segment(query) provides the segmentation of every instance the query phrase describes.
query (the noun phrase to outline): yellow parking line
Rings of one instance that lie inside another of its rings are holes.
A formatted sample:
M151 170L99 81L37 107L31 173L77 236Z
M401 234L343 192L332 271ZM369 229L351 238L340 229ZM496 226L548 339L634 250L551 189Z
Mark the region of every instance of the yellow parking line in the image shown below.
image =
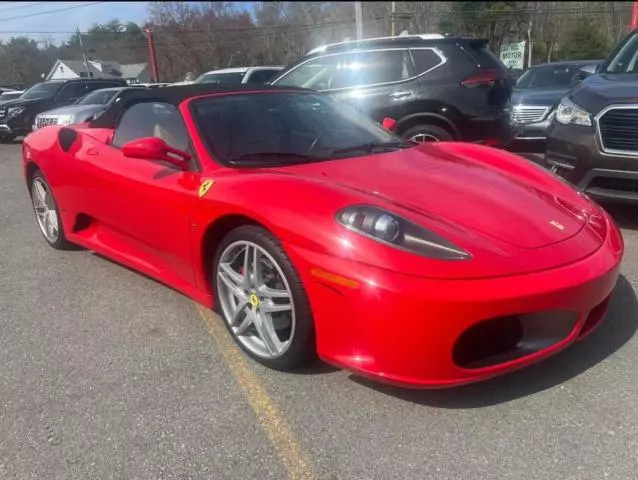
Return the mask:
M268 437L286 469L291 480L317 480L318 476L315 471L309 457L296 439L292 431L271 399L257 376L249 367L243 353L238 348L222 324L222 320L207 309L198 305L198 312L225 360L232 375L245 394L254 413Z

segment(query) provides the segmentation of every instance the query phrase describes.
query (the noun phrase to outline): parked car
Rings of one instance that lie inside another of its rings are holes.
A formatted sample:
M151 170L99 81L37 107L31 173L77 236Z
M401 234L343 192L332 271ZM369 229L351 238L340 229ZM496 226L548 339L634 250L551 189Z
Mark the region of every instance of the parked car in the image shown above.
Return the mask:
M47 111L40 114L36 115L33 130L34 130L50 125L67 125L87 122L94 119L108 107L110 103L117 100L123 91L133 88L148 88L141 86L132 86L130 87L119 87L96 90L86 95L70 105Z
M519 77L512 95L509 109L512 122L516 127L516 140L544 141L546 137L546 132L550 125L557 106L573 85L576 78L581 68L589 66L597 67L602 64L604 60L569 61L535 65Z
M127 90L104 114L87 125L55 126L38 130L26 138L21 149L26 188L33 202L34 223L50 247L61 250L78 244L165 283L217 312L240 350L264 365L279 370L293 369L315 357L380 381L411 387L441 388L484 380L539 362L589 335L602 322L619 275L623 246L619 228L604 210L551 173L504 150L457 142L415 145L382 128L378 123L324 94L292 87L199 84L164 88Z
M0 142L8 142L19 136L24 136L31 132L37 114L61 106L69 105L90 92L99 89L113 87L128 86L124 79L80 79L56 80L39 83L24 92L19 98L0 105Z
M0 95L0 104L2 104L10 100L14 100L21 97L20 96L25 92L22 90L15 90L11 91L5 91L1 94Z
M283 69L283 66L257 66L255 67L247 67L229 68L210 71L203 74L194 81L194 83L238 84L264 84Z
M442 141L456 140L497 145L509 143L513 135L504 109L513 88L513 81L504 65L488 48L485 40L428 34L424 35L407 35L338 43L317 48L289 66L270 82L274 85L305 87L323 92L358 109L380 123L385 116L396 120L395 131L404 137L416 141Z
M602 65L595 69L590 66L583 68L581 72L585 78L561 100L547 135L545 160L551 169L589 195L600 200L608 199L638 202L638 30L634 30L623 40Z

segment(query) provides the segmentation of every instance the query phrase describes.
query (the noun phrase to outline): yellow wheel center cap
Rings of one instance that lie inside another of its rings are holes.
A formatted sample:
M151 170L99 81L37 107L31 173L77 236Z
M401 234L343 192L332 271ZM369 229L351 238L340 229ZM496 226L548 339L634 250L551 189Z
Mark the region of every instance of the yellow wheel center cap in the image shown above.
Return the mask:
M259 306L260 302L260 301L257 295L253 293L249 295L249 303L253 306L251 307L256 308Z

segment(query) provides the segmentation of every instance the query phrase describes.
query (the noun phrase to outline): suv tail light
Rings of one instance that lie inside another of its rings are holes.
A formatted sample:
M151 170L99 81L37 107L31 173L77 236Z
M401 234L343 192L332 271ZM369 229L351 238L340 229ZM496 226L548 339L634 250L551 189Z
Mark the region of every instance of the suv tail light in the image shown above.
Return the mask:
M474 88L480 86L486 86L493 87L499 80L503 80L504 76L503 72L497 69L478 69L461 81L461 85L470 88Z

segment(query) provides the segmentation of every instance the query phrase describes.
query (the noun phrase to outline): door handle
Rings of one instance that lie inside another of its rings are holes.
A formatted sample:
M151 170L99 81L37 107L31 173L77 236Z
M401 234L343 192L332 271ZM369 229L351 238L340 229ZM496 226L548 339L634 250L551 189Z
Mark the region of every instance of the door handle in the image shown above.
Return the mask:
M402 91L398 92L394 92L389 94L388 96L393 99L402 99L407 98L413 96L413 92L407 91Z
M89 147L86 152L88 156L89 155L98 155L99 151L97 148L93 147Z

